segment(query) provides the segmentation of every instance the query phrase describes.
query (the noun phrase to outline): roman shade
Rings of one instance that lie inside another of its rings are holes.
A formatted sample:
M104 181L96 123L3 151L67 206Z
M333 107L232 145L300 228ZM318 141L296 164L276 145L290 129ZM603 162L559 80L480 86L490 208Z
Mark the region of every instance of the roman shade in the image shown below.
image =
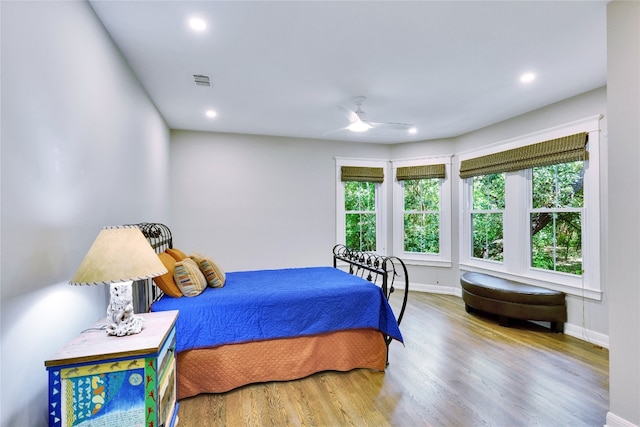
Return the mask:
M382 183L384 180L384 171L382 167L368 167L346 166L341 166L341 181L345 182L348 181L367 182Z
M583 160L588 160L588 152L586 148L589 135L585 132L567 136L534 144L462 161L460 169L460 178L466 178L495 173L510 172L537 167Z
M432 164L430 165L425 165L401 167L398 167L396 173L396 178L398 181L409 180L433 178L445 178L445 164Z

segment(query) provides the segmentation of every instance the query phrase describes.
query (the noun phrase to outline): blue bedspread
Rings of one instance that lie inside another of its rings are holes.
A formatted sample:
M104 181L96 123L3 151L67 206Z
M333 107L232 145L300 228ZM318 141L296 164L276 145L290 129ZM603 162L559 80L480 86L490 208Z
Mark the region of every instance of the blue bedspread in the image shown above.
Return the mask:
M380 288L361 278L331 267L304 268L234 272L227 273L225 286L221 288L208 288L197 297L172 298L165 295L151 306L151 311L180 310L176 325L177 351L236 343L317 334L341 330L361 328L374 328L399 341L403 340L394 315Z

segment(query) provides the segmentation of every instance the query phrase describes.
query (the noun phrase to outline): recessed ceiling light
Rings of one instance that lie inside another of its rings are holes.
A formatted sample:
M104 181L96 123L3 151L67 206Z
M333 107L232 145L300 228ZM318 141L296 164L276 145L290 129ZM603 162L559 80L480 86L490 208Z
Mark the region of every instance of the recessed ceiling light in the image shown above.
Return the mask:
M417 132L417 128L413 127L412 127L408 129L408 132L411 134L416 134Z
M202 32L203 31L207 28L207 24L206 23L203 19L195 17L194 17L189 20L189 27L193 30L198 32Z
M536 76L534 73L530 73L530 72L521 75L520 80L523 83L529 83L535 80Z
M217 116L217 112L214 110L207 110L205 114L206 114L207 117L211 118L215 118Z

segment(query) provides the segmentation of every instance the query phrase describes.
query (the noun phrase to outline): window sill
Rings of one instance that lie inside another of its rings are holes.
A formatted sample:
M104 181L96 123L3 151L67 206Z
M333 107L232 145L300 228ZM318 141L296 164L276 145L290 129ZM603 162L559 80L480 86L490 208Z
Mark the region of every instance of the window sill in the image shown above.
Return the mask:
M413 258L409 255L398 255L397 257L401 259L406 265L417 266L435 267L450 268L452 267L452 262L449 260L422 259L418 258Z

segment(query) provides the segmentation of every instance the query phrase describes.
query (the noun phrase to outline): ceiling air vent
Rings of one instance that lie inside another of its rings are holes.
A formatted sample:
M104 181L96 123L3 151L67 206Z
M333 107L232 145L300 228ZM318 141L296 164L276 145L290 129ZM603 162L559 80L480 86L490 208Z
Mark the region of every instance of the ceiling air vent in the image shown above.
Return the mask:
M201 75L195 74L197 75L193 75L196 86L209 87L211 86L210 79L210 77L206 75Z

